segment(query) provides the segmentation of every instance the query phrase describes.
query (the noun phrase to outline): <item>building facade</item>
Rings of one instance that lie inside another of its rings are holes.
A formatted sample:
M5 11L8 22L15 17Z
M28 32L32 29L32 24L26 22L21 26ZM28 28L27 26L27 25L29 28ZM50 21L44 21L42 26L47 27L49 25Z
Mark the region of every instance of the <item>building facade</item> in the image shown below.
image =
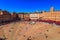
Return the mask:
M39 18L39 14L37 13L31 13L30 15L30 19L33 20L38 20Z
M18 18L21 20L27 20L25 21L32 20L49 20L60 21L60 11L57 10L56 12L53 7L51 7L49 12L44 11L40 12L28 13L19 13L17 14L13 12L14 13L8 13L10 12L0 10L0 18L1 22L3 19L4 21L7 20L16 20L16 18ZM18 16L19 17L17 17L17 16Z
M30 19L30 14L26 13L24 15L24 19L25 21L29 21Z

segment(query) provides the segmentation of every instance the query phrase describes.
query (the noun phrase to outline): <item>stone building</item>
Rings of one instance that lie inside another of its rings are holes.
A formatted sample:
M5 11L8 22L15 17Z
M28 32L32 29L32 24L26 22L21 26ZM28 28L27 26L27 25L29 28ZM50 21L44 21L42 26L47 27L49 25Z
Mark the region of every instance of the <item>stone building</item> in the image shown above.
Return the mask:
M31 20L49 20L60 21L60 11L59 10L55 11L53 7L51 7L49 12L44 11L40 12L28 13L19 13L17 14L14 12L10 14L9 12L0 10L0 21L10 21L19 19L20 20L28 20L26 21Z
M4 11L0 10L0 15L9 15L9 12L8 11Z
M17 16L16 12L12 12L11 15L11 20L14 20L12 21L17 20L18 16L17 18L18 14Z
M38 20L39 18L39 13L31 13L30 15L30 19L33 20Z
M19 18L22 20L30 20L28 19L33 20L49 20L60 21L60 11L57 10L56 12L54 9L54 7L52 7L51 6L50 11L45 12L47 11L38 12L30 13L22 13L18 14Z
M24 18L24 13L18 13L18 16L20 20L23 20Z
M54 8L52 6L50 9L50 12L44 12L40 14L39 14L42 18L44 20L49 20L60 21L60 11L54 11Z
M25 13L24 15L24 19L25 21L29 21L30 19L30 14L29 13Z
M0 22L10 21L8 20L10 20L10 16L9 12L5 11L0 11Z

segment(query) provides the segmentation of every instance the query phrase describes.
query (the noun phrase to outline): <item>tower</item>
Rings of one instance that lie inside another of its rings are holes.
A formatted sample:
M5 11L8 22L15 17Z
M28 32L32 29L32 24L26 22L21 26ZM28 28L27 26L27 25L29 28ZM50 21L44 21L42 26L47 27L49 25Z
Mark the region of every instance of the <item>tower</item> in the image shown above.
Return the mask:
M54 7L51 7L50 10L50 12L53 12L54 11Z

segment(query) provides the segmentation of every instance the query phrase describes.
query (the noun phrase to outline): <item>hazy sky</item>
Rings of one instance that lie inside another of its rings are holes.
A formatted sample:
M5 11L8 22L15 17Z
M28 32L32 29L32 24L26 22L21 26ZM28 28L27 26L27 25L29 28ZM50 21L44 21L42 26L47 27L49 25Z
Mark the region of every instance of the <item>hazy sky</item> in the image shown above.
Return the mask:
M10 12L14 12L12 11L19 12L33 12L37 10L42 11L44 10L49 11L51 6L52 6L56 9L54 10L60 10L60 0L0 0L0 9L9 11Z

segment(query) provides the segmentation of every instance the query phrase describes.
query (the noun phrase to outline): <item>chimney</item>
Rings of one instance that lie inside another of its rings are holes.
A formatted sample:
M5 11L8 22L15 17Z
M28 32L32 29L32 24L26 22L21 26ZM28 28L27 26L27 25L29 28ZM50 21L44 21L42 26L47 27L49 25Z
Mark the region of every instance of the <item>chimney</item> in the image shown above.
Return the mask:
M51 7L50 10L50 12L54 12L54 7Z

